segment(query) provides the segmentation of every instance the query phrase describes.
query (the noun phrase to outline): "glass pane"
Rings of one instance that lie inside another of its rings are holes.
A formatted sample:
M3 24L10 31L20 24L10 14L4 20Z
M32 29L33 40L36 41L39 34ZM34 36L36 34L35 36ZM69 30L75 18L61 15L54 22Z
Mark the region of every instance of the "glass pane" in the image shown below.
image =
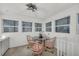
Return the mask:
M46 27L52 26L52 22L48 22L47 24L46 22Z
M14 26L18 26L18 21L10 20L3 20L3 24L5 27L4 28L4 32L17 32L18 31L18 27L15 28ZM10 26L11 27L6 27L6 26ZM16 28L17 28L17 29L16 30Z
M18 21L14 21L14 26L18 26Z
M14 22L11 20L3 20L4 27L5 26L14 26Z
M56 25L63 25L70 24L70 17L66 17L55 21L56 23Z
M22 22L22 26L28 27L32 27L32 22Z
M4 27L4 32L9 32L9 28L8 27Z
M23 32L32 32L32 28L23 28Z
M37 32L41 32L42 30L42 28L36 28L35 31Z
M48 22L47 24L46 22L46 30L47 32L51 32L52 30L52 22Z
M53 30L50 28L46 28L47 33L48 32L51 32Z
M4 32L14 32L14 27L4 27Z
M22 22L23 30L23 32L32 32L32 22Z
M14 32L14 27L9 27L9 32Z
M42 24L40 23L35 23L35 27L42 27Z
M43 30L40 28L38 28L38 31L41 32Z
M14 32L18 32L18 27L14 27Z
M69 33L70 32L69 27L70 26L59 26L61 27L56 27L56 32L58 32Z
M37 33L38 29L38 28L36 28L35 30Z
M6 26L18 26L18 21L10 20L3 20L3 25Z
M67 17L67 24L70 24L70 17L71 16Z

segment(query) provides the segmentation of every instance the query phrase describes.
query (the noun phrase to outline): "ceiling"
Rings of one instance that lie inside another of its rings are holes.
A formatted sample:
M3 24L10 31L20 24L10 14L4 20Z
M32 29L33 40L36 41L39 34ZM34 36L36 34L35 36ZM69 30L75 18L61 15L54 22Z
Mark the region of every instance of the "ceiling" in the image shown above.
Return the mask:
M75 5L79 5L76 3L35 3L38 9L36 12L33 12L29 10L28 11L26 6L24 6L28 3L0 3L0 15L6 15L4 14L9 15L7 14L11 15L15 15L16 14L18 16L23 16L35 18L46 19L56 14L69 8Z

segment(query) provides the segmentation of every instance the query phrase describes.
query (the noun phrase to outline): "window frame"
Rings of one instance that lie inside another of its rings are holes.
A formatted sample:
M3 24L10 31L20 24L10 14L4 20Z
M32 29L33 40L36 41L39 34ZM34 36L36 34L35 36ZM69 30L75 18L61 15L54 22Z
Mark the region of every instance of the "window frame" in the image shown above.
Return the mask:
M42 23L35 23L35 32L42 32ZM41 29L41 31L40 31L36 29ZM36 26L37 24L41 26Z
M22 21L22 32L32 32L32 22L31 22ZM29 24L30 23L31 24L31 28L28 24L27 27L25 24L23 27L23 23L28 23ZM24 28L27 29L31 29L31 31L27 31L29 30L25 31Z
M55 32L60 33L70 33L70 22L70 16L69 16L62 18L55 21ZM67 32L61 31L57 31L56 27L57 29L59 26L61 29L61 27L65 28L63 27L68 27L69 29L68 28L69 31ZM63 20L63 19L69 21L68 23L64 24L65 23L58 25L57 25L56 21ZM68 18L69 18L69 19L68 20Z
M46 32L52 32L52 22L47 22L46 24ZM47 29L50 29L50 31L48 30Z
M18 29L19 21L15 20L3 19L3 28L3 32L6 33L16 32L20 31ZM4 24L5 22L4 21L7 21L10 22L6 24L8 25ZM9 23L11 22L12 20L13 24L13 25ZM5 31L5 28L9 29L7 30L9 31ZM10 29L13 28L13 31ZM17 24L17 25L14 24L18 23ZM16 27L17 29L18 30L15 29Z

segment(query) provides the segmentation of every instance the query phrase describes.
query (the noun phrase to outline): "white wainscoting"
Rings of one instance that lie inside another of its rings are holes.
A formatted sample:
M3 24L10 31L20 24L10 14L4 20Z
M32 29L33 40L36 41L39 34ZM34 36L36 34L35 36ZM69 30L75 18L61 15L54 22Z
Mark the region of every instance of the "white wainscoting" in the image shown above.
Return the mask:
M71 37L73 38L65 37L57 37L57 56L79 56L79 44L77 40L79 39L79 37Z

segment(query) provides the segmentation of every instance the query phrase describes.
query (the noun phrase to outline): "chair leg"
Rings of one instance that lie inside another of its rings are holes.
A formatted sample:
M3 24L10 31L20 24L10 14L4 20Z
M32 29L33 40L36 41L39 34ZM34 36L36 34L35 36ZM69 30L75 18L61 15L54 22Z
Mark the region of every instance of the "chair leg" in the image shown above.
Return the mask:
M27 48L30 48L30 45L28 43Z

